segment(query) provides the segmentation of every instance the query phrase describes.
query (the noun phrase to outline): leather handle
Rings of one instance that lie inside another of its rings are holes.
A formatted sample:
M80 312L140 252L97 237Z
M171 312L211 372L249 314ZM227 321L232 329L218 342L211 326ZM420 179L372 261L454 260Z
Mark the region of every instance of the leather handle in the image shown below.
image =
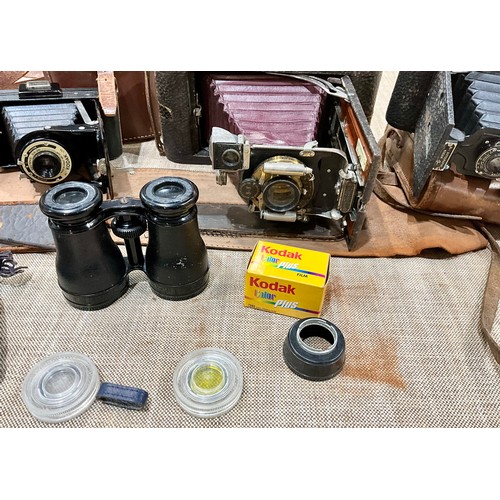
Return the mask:
M118 108L118 104L116 83L113 71L97 71L97 83L100 103L103 111L106 116L116 116Z

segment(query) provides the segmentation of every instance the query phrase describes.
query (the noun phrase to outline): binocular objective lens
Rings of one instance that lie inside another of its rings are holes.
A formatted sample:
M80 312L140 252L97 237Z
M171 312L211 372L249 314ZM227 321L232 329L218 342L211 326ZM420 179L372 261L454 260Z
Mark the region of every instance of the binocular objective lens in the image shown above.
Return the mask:
M168 216L179 215L188 211L194 206L198 198L198 190L195 184L190 180L179 177L162 177L149 182L141 189L140 198L144 206L152 212L156 214Z
M102 202L102 192L95 186L89 183L72 181L62 183L55 186L44 193L40 200L40 209L46 216L52 219L64 222L70 222L81 221L86 219L93 211L99 207Z
M48 179L57 177L60 174L62 167L61 161L58 155L50 152L43 152L35 157L33 161L33 170L40 176Z

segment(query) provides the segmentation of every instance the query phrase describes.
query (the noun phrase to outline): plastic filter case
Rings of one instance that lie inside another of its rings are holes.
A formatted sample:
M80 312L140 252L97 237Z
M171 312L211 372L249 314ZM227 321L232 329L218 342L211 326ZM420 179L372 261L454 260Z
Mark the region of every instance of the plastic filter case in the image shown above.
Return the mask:
M243 375L240 363L232 354L222 349L207 348L194 351L182 358L174 373L173 384L175 397L178 403L187 413L199 417L214 417L224 414L236 405L241 395L243 386Z
M27 408L34 417L44 422L55 423L66 421L79 415L89 408L95 399L100 385L100 381L97 368L90 358L80 353L64 352L47 357L33 367L24 380L22 391L22 398Z

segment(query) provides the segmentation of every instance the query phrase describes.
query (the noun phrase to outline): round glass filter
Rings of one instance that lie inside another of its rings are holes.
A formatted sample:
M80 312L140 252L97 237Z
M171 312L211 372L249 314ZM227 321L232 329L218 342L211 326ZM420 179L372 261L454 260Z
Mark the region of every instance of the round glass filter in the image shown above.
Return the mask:
M175 370L173 380L174 394L178 403L187 413L199 417L215 417L225 413L235 406L241 396L243 385L243 373L239 361L230 353L224 350L215 348L207 348L194 351L182 358Z
M94 401L100 385L100 381L97 368L90 358L80 353L64 352L47 357L33 367L24 380L22 391L22 398L27 408L34 417L44 422L55 423L66 421L79 415L89 408Z

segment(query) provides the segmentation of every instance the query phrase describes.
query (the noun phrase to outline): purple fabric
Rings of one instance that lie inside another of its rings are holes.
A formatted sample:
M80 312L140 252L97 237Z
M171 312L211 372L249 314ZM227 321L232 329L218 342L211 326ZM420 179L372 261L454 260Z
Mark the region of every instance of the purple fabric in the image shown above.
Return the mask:
M236 134L243 134L253 144L274 144L300 146L315 139L325 97L323 90L307 82L285 77L261 76L231 77L215 75L208 75L205 86L209 98L205 104L208 136L213 126L222 127Z

